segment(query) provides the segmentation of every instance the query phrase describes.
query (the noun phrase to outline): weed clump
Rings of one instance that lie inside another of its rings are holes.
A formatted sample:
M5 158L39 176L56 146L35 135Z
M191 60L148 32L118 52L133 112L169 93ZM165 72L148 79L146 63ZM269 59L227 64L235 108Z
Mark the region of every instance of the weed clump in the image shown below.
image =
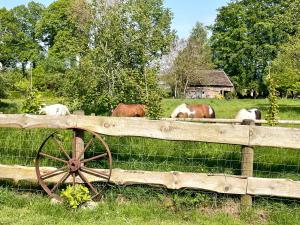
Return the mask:
M75 209L82 205L83 204L91 200L91 196L87 187L84 186L79 184L75 184L77 185L71 186L69 185L66 189L62 191L60 195L63 200L72 208Z

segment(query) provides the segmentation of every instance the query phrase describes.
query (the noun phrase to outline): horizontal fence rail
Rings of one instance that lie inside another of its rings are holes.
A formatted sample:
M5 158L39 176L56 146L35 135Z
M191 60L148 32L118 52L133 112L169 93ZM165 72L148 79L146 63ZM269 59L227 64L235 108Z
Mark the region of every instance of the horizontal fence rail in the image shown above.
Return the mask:
M199 118L161 118L161 120L174 121L190 121L211 123L235 123L239 124L243 122L243 120L233 119L221 119L213 118L215 119ZM300 125L300 120L278 120L277 123L280 124L287 124ZM266 124L269 122L266 120L254 120L254 123L259 124Z
M180 189L185 188L203 190L226 194L236 194L243 195L248 194L252 195L271 196L295 198L300 199L300 181L295 181L287 179L262 178L238 176L222 174L192 173L179 172L175 171L167 172L127 170L117 169L113 169L110 182L119 185L123 185L146 184L151 186L164 187L170 189ZM14 166L6 165L0 165L0 179L10 179L16 182L21 181L28 181L37 182L35 167ZM45 167L41 169L41 173L45 174L57 169L53 167ZM48 182L56 182L63 177L58 175L54 178L50 178ZM91 181L102 181L102 179L87 175L87 178ZM96 171L103 172L107 172L106 170L96 169ZM66 182L70 183L73 181L69 177ZM80 178L76 182L81 183L83 182Z
M56 128L60 129L75 128L79 128L89 130L101 134L115 136L125 136L146 137L166 140L183 141L196 141L216 143L233 144L237 145L258 146L281 147L300 149L299 139L300 139L300 128L272 127L268 127L249 125L223 124L217 123L213 124L197 123L181 121L152 120L137 118L86 116L73 115L67 116L54 116L32 115L25 114L21 115L17 114L2 114L0 117L0 127L23 128Z

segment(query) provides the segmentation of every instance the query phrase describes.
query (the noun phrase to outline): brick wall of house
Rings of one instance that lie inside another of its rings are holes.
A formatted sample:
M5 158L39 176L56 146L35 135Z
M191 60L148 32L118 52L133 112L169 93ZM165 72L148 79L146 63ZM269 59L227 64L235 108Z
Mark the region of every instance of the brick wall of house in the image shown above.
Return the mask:
M235 89L228 87L187 87L185 96L187 97L185 98L215 98L216 95L220 95L224 96L224 93L227 92L231 92Z

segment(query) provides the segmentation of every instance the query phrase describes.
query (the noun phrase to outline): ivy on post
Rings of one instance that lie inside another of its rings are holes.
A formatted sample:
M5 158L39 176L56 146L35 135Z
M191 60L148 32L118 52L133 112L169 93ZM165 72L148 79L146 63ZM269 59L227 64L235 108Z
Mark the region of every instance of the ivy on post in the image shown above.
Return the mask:
M270 104L267 115L266 116L266 120L267 120L269 125L271 126L275 126L278 122L279 116L278 118L279 109L277 96L277 92L276 87L277 87L275 79L271 76L270 69L270 63L268 63L269 65L269 72L266 80L267 82L267 86L269 94L268 97L269 104Z

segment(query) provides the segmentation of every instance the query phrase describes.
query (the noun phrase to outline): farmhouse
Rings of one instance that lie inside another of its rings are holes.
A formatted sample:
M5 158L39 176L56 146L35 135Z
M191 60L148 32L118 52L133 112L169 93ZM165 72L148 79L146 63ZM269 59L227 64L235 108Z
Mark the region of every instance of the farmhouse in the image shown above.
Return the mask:
M185 93L186 98L213 98L217 96L223 96L226 94L225 93L234 91L234 87L232 83L224 71L212 70L203 70L200 74L192 78L188 81Z

